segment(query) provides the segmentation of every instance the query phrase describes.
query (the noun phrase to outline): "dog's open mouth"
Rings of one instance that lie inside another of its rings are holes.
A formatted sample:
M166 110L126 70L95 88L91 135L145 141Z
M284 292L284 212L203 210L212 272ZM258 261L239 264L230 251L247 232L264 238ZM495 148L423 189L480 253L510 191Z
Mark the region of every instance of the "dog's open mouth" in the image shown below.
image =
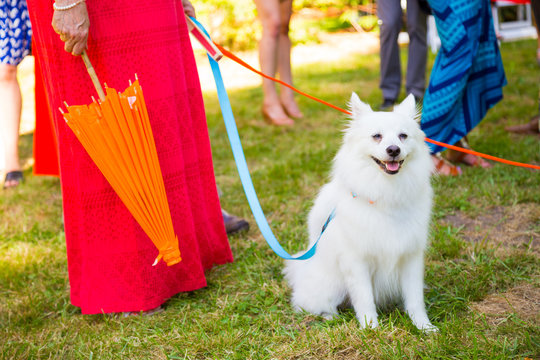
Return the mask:
M372 158L381 168L384 171L388 174L393 175L398 173L404 161L405 160L397 161L382 161L372 156Z

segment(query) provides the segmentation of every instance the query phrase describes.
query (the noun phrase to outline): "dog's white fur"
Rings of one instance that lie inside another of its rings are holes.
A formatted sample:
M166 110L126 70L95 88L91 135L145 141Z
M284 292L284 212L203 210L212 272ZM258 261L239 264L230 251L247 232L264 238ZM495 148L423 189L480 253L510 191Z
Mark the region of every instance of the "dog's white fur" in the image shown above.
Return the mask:
M315 255L306 261L286 261L284 275L292 289L292 305L297 310L303 310L329 318L337 314L337 306L349 300L362 327L378 325L376 308L401 302L416 327L428 331L436 329L430 322L426 313L423 294L424 254L427 244L432 198L430 179L433 165L428 148L424 142L424 135L415 119L417 115L414 98L411 94L391 112L375 112L354 93L351 98L352 121L345 131L343 144L335 157L330 182L323 186L309 214L308 223L310 246L318 239L323 225L334 208L336 216L329 224L319 241ZM404 160L396 174L389 174L383 167L394 173L400 160ZM392 150L397 146L400 150L398 157ZM374 158L390 164L377 163Z

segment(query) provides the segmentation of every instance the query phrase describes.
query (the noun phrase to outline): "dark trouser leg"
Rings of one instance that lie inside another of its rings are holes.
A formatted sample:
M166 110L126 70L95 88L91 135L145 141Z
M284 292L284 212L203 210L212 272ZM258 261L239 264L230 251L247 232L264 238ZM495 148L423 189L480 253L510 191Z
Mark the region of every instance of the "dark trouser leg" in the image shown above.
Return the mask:
M423 97L425 89L426 68L427 54L427 14L419 8L418 0L407 0L407 22L409 38L408 61L406 79L406 88L407 94L412 93L418 98Z
M397 41L402 22L401 20L402 12L399 0L379 0L377 10L379 18L382 22L380 29L380 86L384 99L397 99L400 90L401 82L401 72L399 47Z

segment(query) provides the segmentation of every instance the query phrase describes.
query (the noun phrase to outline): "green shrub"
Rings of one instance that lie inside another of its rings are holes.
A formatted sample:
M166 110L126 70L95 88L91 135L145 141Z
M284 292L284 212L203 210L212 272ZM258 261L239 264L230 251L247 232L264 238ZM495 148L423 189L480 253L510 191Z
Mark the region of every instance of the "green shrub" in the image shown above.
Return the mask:
M260 36L261 30L260 24L257 20L256 9L253 0L237 0L233 2L226 0L209 0L195 4L198 18L204 25L211 35L213 40L228 48L235 50L242 50L255 48L257 44L257 40Z

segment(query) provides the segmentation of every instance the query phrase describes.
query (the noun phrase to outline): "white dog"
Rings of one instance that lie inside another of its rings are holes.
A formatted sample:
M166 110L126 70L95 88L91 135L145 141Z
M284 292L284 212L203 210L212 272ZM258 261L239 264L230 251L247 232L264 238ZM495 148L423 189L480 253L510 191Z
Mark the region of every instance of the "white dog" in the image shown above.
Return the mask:
M426 248L432 201L432 191L430 180L433 165L428 148L424 141L425 136L415 119L417 115L414 98L411 94L391 112L375 112L354 93L351 99L352 120L345 132L342 146L335 157L330 182L324 185L315 201L308 218L310 245L320 238L315 255L307 260L286 261L284 274L292 289L292 304L296 310L303 310L329 318L337 314L338 306L348 300L355 310L356 316L362 326L377 327L377 306L382 307L402 301L405 309L417 328L430 331L436 330L427 317L423 298L424 252ZM331 213L335 215L321 234L322 228Z

